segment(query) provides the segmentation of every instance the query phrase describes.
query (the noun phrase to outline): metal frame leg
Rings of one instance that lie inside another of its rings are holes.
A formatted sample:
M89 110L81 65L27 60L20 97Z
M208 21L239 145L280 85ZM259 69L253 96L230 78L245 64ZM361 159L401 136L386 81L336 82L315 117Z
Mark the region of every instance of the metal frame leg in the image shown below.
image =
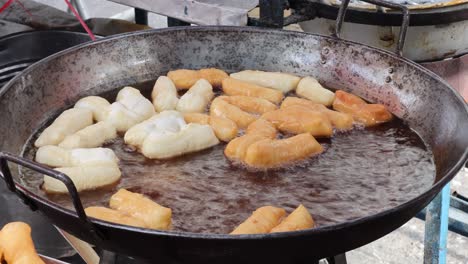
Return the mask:
M190 26L191 24L187 22L174 18L170 17L167 17L167 21L168 27L181 26Z
M450 183L449 182L429 205L428 205L426 213L424 252L424 264L445 264L446 262L447 242L449 213L450 199Z
M327 258L328 263L331 264L347 264L347 261L345 253L339 255L337 255L333 257L329 258Z
M282 28L284 23L284 10L285 0L259 0L260 14L260 21L267 27Z
M137 8L135 8L135 23L137 24L144 25L148 25L148 12L145 10Z

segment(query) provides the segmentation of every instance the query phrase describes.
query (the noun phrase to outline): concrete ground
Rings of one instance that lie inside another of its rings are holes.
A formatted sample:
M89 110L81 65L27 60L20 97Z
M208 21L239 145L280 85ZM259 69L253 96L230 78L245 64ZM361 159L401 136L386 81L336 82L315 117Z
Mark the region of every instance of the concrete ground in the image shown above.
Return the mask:
M382 238L372 243L347 253L348 263L353 264L390 264L413 263L423 263L424 246L424 221L414 218L397 230ZM447 263L452 264L459 264L468 263L468 238L449 232L447 253ZM124 6L103 0L86 0L85 5L87 8L89 17L110 17L130 9ZM468 197L468 172L465 168L452 182L452 189ZM154 28L167 27L166 17L154 14L149 14L149 25ZM66 11L66 3L62 0L36 0L36 1L56 7ZM301 30L298 26L293 25L288 29L297 30Z

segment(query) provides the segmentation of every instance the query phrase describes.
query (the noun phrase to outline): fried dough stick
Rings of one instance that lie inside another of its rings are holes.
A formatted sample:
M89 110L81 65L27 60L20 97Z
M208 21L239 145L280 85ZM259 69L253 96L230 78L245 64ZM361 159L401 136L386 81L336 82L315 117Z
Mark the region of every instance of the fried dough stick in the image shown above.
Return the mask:
M213 116L209 116L205 114L197 113L185 113L184 118L187 123L191 123L206 124L211 126L217 138L223 141L228 142L236 136L238 132L238 128L236 124L231 120L223 117Z
M185 113L183 114L185 122L190 123L196 123L201 124L208 125L210 120L210 116L206 114L200 113Z
M288 107L263 114L262 118L274 124L278 130L288 133L294 134L309 133L313 136L324 137L331 137L333 132L330 121L325 114L319 111L310 110L306 107L299 105L293 105Z
M323 87L315 78L309 77L303 77L299 83L296 89L296 94L309 100L315 103L320 104L327 106L331 106L336 95L331 91Z
M92 166L88 167L84 166L76 167L67 167L55 168L54 170L64 173L72 180L78 192L86 190L93 190L114 184L121 178L121 171L117 165L108 165L106 166ZM48 193L67 193L69 192L66 186L61 181L48 176L44 174L44 183L41 187Z
M280 224L272 229L270 233L280 232L284 232L301 230L311 228L314 226L314 221L312 217L306 208L301 204L290 214L286 218L282 220Z
M239 80L232 78L225 78L222 82L222 89L226 95L235 96L235 95L256 97L265 99L271 102L276 104L281 102L284 96L282 92L274 89L268 88L251 83Z
M208 125L203 125L194 123L186 124L183 116L180 112L169 110L162 112L143 122L136 125L127 131L124 137L125 143L132 145L138 148L141 153L148 158L153 159L164 159L182 155L188 153L199 151L214 146L220 142L215 135L213 129Z
M310 133L305 133L284 139L263 139L252 144L248 147L245 155L244 162L251 167L265 169L279 167L285 164L305 159L323 152L323 148Z
M106 148L89 148L67 149L55 146L45 146L38 149L36 153L35 160L40 163L53 167L65 167L96 166L118 165L118 159L113 150Z
M122 175L118 166L118 159L113 150L105 148L66 149L55 146L45 146L38 149L35 159L37 162L54 167L59 167L54 169L67 175L72 180L78 191L97 189L97 188L113 184L119 180ZM68 191L65 185L60 181L44 174L44 180L43 189L49 193L67 193Z
M65 111L56 118L53 123L44 130L35 142L34 144L36 147L40 147L48 145L56 145L60 143L66 136L73 134L78 131L84 128L93 124L93 115L91 110L85 109L81 109L73 108Z
M4 226L0 233L0 252L3 252L3 259L9 264L44 264L44 262L37 254L31 236L31 229L29 225L25 223L21 222L13 222Z
M155 83L151 95L152 100L154 107L157 112L161 112L167 110L173 110L175 109L179 99L178 98L177 89L173 83L168 77L164 76L160 76Z
M120 212L122 212L142 221L146 227L153 229L166 230L170 229L172 212L170 208L164 207L138 193L133 193L124 189L121 189L111 197L109 207Z
M92 111L94 120L97 122L104 121L107 117L110 109L110 105L111 105L106 99L98 96L88 96L81 99L75 104L74 108L80 109L87 109L91 111Z
M181 128L177 133L169 133L161 134L156 132L154 133L150 133L145 139L141 148L141 153L145 156L151 159L163 159L170 158L206 149L218 144L220 142L215 135L213 130L210 126L191 123Z
M239 128L246 128L250 124L256 120L255 116L252 115L242 110L238 107L228 103L221 96L214 99L211 104L210 109L210 116L223 117L234 121Z
M332 125L336 128L341 130L345 130L352 129L354 120L351 114L344 113L340 112L331 110L320 104L317 104L309 100L295 97L287 97L282 103L280 108L283 109L293 105L301 105L306 107L312 110L321 112L325 114L329 119Z
M251 113L261 114L272 111L273 111L279 108L274 104L265 99L255 97L247 96L221 96L219 97L229 103L238 107L242 110Z
M131 216L119 211L103 207L93 206L85 209L85 212L87 216L114 223L138 227L147 228L145 222L137 218Z
M93 148L101 146L104 143L109 140L117 137L117 133L115 127L110 124L110 122L102 121L84 128L75 133L71 135L66 136L65 139L57 146L70 149L75 148Z
M355 121L362 123L366 126L371 126L386 122L391 120L393 116L386 108L383 104L368 104L363 100L357 96L343 91L339 90L335 92L336 97L333 103L333 108L337 111L345 113L352 115Z
M207 106L210 102L214 96L211 85L208 81L204 79L200 79L180 98L176 106L176 110L183 113L193 112L197 112L201 113L204 112Z
M275 127L269 122L263 119L259 119L247 126L246 134L240 137L238 137L230 141L226 147L224 153L229 159L234 160L238 160L243 161L246 153L249 146L258 141L265 139L273 139L276 137L277 131Z
M112 103L109 109L108 115L106 121L110 122L116 129L119 132L125 132L133 126L151 117L155 114L155 110L153 105L151 101L150 101L141 94L139 90L131 87L125 87L119 91L117 95L116 102Z
M193 70L181 69L167 72L167 77L170 78L178 89L188 89L194 85L199 79L204 79L208 81L211 85L217 87L221 86L222 79L229 77L227 73L221 70L214 68L205 68L207 69Z
M239 72L230 74L230 77L236 79L247 82L266 87L272 88L280 91L286 93L297 88L300 78L296 76L290 74L278 72L271 72L248 70Z
M230 234L234 235L241 234L253 234L270 233L271 229L278 225L280 221L285 214L285 210L284 209L271 206L265 206L259 208L252 213L252 215L232 231Z

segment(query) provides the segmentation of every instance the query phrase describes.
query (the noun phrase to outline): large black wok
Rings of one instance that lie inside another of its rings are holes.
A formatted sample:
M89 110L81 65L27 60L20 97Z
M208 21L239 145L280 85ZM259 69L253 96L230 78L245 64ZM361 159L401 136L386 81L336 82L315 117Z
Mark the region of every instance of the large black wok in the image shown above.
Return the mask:
M0 91L1 134L3 138L0 149L13 154L0 153L0 163L3 177L9 186L33 208L42 211L56 225L80 238L105 249L136 256L148 257L164 263L192 261L201 263L256 262L260 263L277 262L301 263L351 250L381 237L402 225L429 203L446 183L450 181L464 164L468 156L468 108L460 96L435 74L398 55L337 38L294 32L236 27L191 27L185 28L155 30L121 35L72 48L43 60L29 68ZM155 231L118 225L86 218L75 188L66 176L21 158L17 158L29 136L57 109L66 107L82 96L101 93L130 84L153 79L171 69L217 67L229 71L252 69L287 72L315 76L327 86L347 90L373 102L383 103L397 116L406 121L432 149L437 170L433 186L418 197L396 207L377 214L331 226L296 232L273 234L232 236L226 235ZM22 181L18 168L12 163L18 163L63 180L71 193L76 211L68 210L38 195L37 190L29 188ZM8 169L7 160L10 165L11 175Z

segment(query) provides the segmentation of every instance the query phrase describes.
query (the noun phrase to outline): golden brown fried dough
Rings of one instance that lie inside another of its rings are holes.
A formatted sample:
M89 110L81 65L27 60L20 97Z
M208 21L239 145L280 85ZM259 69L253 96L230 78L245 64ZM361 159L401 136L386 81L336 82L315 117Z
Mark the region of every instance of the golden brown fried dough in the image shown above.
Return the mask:
M0 250L3 254L3 259L9 264L44 264L44 261L40 258L36 252L31 236L31 229L29 225L25 223L21 222L13 222L4 226L0 233ZM0 253L0 261L2 257Z
M273 103L280 103L284 96L282 92L274 89L268 88L251 83L242 81L230 77L226 78L222 81L222 87L225 94L233 96L237 95L244 96L249 96L261 98L265 99Z
M254 116L242 110L238 107L230 104L224 100L223 101L223 96L219 96L212 101L210 109L210 116L223 117L234 121L239 128L246 128L248 125L256 120Z
M196 123L205 125L209 124L210 116L206 115L208 114L198 113L183 113L184 118L185 122L190 123Z
M306 208L301 204L289 215L286 218L282 220L280 224L272 229L270 233L280 232L284 232L301 230L311 228L314 226L314 221L312 217Z
M239 234L254 234L269 233L273 227L277 226L280 221L285 214L284 209L271 206L265 206L259 208L252 213L252 215L231 232L232 235Z
M242 110L251 113L261 114L272 111L273 111L279 108L274 104L265 99L255 97L247 96L222 96L222 99L233 105L237 106L238 107Z
M178 70L170 71L167 73L167 77L170 78L178 89L188 89L195 84L195 82L201 78L199 72L195 70L180 69Z
M235 122L229 119L222 117L214 116L210 116L209 121L209 125L212 127L215 134L218 138L219 139L225 142L229 142L230 141L237 136L238 131L238 127Z
M286 108L277 110L263 114L262 118L274 124L278 130L288 133L294 134L309 133L314 136L321 137L331 137L333 132L331 123L327 116L323 112L311 110L306 107L299 105L293 105Z
M146 227L153 229L168 230L171 226L171 219L172 213L171 209L162 206L140 194L130 192L124 189L121 189L110 198L110 208L129 215L144 222Z
M209 116L205 114L197 113L185 113L184 118L187 123L207 124L211 126L217 138L223 141L228 142L236 136L238 132L238 128L236 124L231 120L223 117L213 116Z
M229 159L232 160L237 160L242 161L246 158L245 157L248 147L254 143L259 141L265 139L265 137L260 135L252 134L248 134L240 137L235 138L229 142L224 151L225 156Z
M333 103L333 108L338 111L344 113L351 114L356 122L362 123L366 126L372 126L381 123L386 122L391 120L393 116L386 108L384 105L378 104L368 104L363 100L357 96L340 90L336 91L336 97Z
M266 120L262 119L259 119L249 125L246 130L246 134L250 135L255 134L263 136L264 138L268 138L272 139L276 138L277 131L274 125L270 122Z
M87 216L114 223L125 225L133 226L137 227L148 228L145 223L145 222L137 218L131 216L123 212L119 212L119 211L103 207L94 206L84 209Z
M279 167L285 164L305 159L323 152L323 148L310 133L305 133L284 139L264 139L250 145L247 149L244 160L247 165L251 167L265 169Z
M209 68L205 69L200 69L199 71L200 77L209 81L211 85L217 87L221 87L223 79L227 78L229 77L227 73L219 69L213 68Z
M315 103L306 99L303 99L295 97L288 97L281 103L281 109L283 109L293 105L301 105L306 107L312 110L323 112L329 119L332 125L336 128L341 130L345 130L352 129L354 120L352 115L331 110L320 104Z
M226 147L224 152L227 157L232 160L239 160L243 161L246 153L249 146L254 143L263 139L273 139L276 137L277 131L275 127L269 122L263 119L258 119L249 125L246 131L246 135L233 139Z
M168 72L167 77L170 78L178 89L188 89L196 83L200 79L205 79L213 86L217 87L221 86L222 80L228 77L227 73L221 70L213 68L206 68L208 69L195 70L191 70L183 69L171 71Z

